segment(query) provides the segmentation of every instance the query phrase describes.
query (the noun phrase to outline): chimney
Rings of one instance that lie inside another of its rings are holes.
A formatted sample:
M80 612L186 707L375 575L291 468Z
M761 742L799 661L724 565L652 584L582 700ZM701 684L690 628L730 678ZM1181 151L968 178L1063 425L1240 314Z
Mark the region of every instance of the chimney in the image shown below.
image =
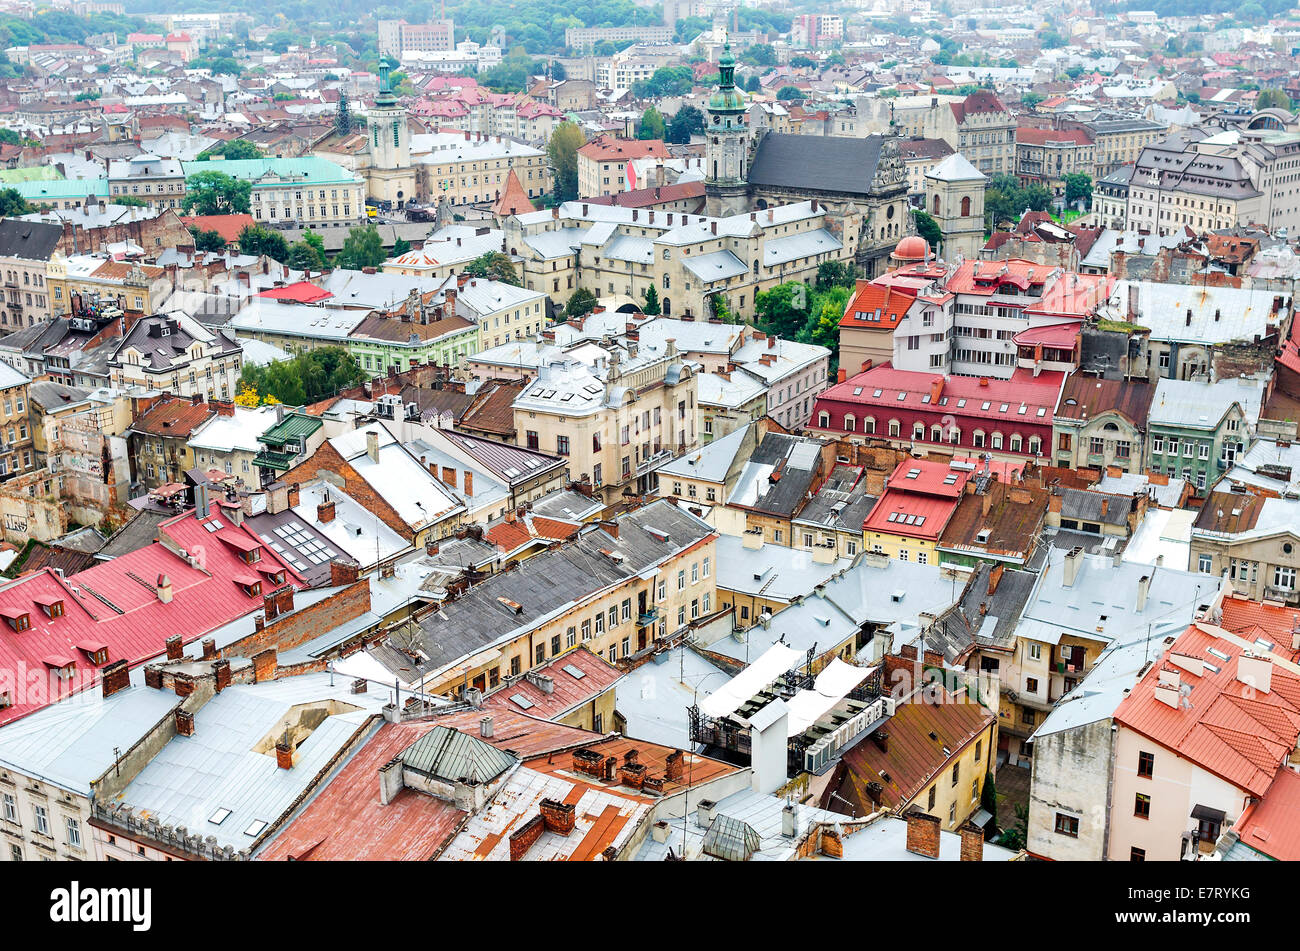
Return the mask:
M1141 614L1144 611L1148 598L1151 579L1150 575L1143 575L1139 580L1137 590L1136 611Z
M982 861L982 857L984 836L981 830L968 821L960 827L959 832L961 838L960 861L966 862L971 861L977 862Z
M463 490L466 497L473 497L473 473L469 470L464 471Z
M1064 570L1063 585L1070 588L1075 581L1085 556L1084 549L1077 545L1066 554L1064 562Z
M797 808L794 803L787 803L782 810L782 835L787 838L793 838L796 834L798 821Z
M294 508L300 504L300 487L298 483L294 483L288 487L287 498L287 507Z
M317 510L317 519L320 523L324 524L332 522L335 517L336 504L334 500L330 499L318 503Z
M481 737L489 739L493 737L493 717L489 715L480 718L480 733Z
M205 638L202 642L202 659L206 661L215 659L217 655L215 638Z
M939 859L940 839L940 818L917 811L907 813L906 849L914 854L935 859Z
M230 662L224 659L215 662L213 667L216 691L220 692L230 685L232 679Z
M259 683L274 680L277 669L277 652L273 647L253 656L254 682Z
M178 709L175 713L175 725L177 735L188 737L193 736L195 732L194 714L188 711Z
M130 686L130 674L127 661L123 659L111 663L102 668L101 675L102 694L105 699Z
M441 481L448 486L454 488L457 486L457 471L455 468L443 466L441 472Z
M1263 694L1268 694L1271 690L1272 663L1270 658L1263 656L1259 656L1250 651L1245 651L1238 657L1237 680Z
M711 800L705 799L699 801L697 805L697 822L701 827L706 828L712 823L716 815L716 803Z
M378 432L369 429L366 433L366 448L367 454L373 463L379 464L379 453Z
M286 736L276 743L275 747L277 767L281 769L290 770L293 766L294 748L292 743Z
M172 635L165 640L166 657L168 661L174 661L182 658L182 639L180 635Z
M166 604L171 602L173 598L173 587L168 575L164 573L158 576L156 584L156 592L158 600L162 603Z

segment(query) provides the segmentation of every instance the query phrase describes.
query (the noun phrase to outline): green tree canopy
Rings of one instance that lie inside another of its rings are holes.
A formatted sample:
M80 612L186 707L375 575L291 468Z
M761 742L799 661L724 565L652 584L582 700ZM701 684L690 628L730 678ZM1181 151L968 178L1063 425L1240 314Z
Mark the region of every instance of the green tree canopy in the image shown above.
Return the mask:
M11 217L33 213L35 209L15 188L2 188L0 192L0 218Z
M853 264L839 261L823 261L818 267L815 289L819 291L824 291L834 287L854 288L856 284L855 268Z
M703 133L705 126L705 118L700 109L689 105L683 105L669 123L667 128L666 141L672 144L689 144L692 135Z
M368 267L377 267L383 264L388 256L376 227L372 223L367 225L351 228L342 248L335 258L336 267L347 269L358 270Z
M340 347L322 347L303 353L290 360L275 361L263 366L245 365L240 378L240 387L251 387L263 401L268 395L289 406L301 406L333 395L364 380L365 375L352 355Z
M776 98L781 101L801 100L805 97L805 93L795 86L787 85L781 87L777 93Z
M637 138L641 140L661 140L665 138L666 132L666 126L663 118L655 106L651 105L643 114L639 124Z
M579 317L591 312L597 304L597 297L593 292L585 288L579 287L570 298L565 307L565 314L567 318Z
M204 171L188 176L186 186L187 192L183 204L185 214L208 215L250 213L251 183L245 180L241 180L219 171Z
M913 214L918 234L925 239L933 251L938 252L942 236L940 228L931 215L922 210L914 210Z
M229 160L240 160L259 159L264 157L262 150L252 142L242 139L233 139L205 150L195 157L197 161L207 161L218 157Z
M304 232L302 238L289 247L286 263L294 269L320 271L329 268L329 262L325 252L323 239L313 231L309 230Z
M1283 90L1276 88L1265 88L1258 93L1256 104L1257 109L1277 108L1289 111L1291 110L1291 100Z
M648 316L657 316L661 314L661 306L658 293L656 286L652 283L647 286L644 295L644 304L641 311Z
M547 146L548 159L553 171L555 197L557 201L566 201L574 199L578 196L577 150L587 141L581 129L574 123L566 121L557 126L553 132Z
M475 277L498 281L516 286L523 286L511 258L503 252L486 252L469 263L465 268L465 272Z
M227 244L224 238L216 230L202 230L195 226L190 226L189 230L194 238L196 252L220 252L224 250Z
M1093 180L1087 173L1071 173L1063 176L1065 191L1064 197L1067 205L1072 205L1079 200L1083 200L1086 206L1091 206L1093 190Z
M287 262L289 255L288 243L281 232L253 224L242 229L238 237L239 250L245 254L258 256L265 255L283 263Z

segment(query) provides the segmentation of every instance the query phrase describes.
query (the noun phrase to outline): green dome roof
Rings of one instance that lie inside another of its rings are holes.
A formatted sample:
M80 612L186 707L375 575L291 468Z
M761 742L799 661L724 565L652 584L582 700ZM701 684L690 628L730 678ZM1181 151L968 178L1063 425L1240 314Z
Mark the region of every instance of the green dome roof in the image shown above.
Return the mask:
M727 43L719 60L720 83L718 88L710 97L707 108L712 112L739 112L744 110L744 94L734 86L735 60L731 53L729 43Z

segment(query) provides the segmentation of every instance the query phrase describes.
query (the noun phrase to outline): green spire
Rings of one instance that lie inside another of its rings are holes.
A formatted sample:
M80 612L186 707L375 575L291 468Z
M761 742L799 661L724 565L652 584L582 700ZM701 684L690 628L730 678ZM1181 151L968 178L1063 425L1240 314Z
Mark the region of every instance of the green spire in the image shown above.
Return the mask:
M724 50L719 62L720 88L725 91L734 88L735 60L731 53L729 39L724 45Z

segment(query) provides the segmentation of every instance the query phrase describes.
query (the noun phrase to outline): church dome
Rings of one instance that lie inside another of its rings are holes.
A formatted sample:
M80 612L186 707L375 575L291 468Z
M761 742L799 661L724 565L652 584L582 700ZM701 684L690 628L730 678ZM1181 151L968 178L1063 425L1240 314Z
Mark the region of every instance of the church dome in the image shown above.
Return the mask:
M897 246L891 256L897 261L924 261L928 254L928 243L924 238L918 235L911 235L902 239Z
M707 107L710 112L739 112L744 110L744 95L734 84L735 61L728 42L719 60L719 86L709 98Z

